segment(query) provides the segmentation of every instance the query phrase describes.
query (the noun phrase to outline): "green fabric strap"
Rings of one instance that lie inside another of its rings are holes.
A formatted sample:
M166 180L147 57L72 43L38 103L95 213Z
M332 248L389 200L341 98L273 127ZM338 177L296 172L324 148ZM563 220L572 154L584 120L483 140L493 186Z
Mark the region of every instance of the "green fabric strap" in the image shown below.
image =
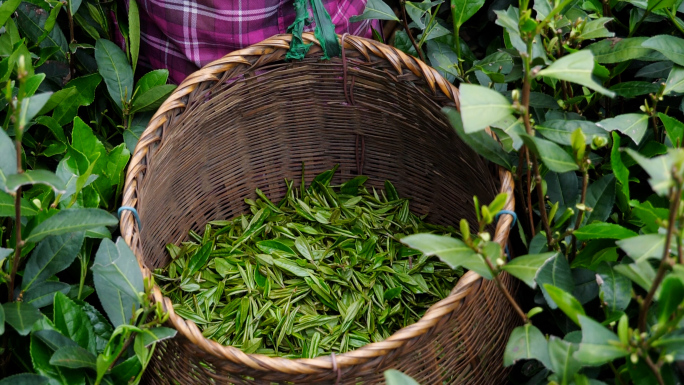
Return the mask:
M290 48L285 58L292 60L302 60L310 48L311 44L304 44L302 37L303 29L305 25L309 25L311 21L308 17L308 9L307 5L311 7L315 24L314 36L320 41L323 52L323 59L329 60L331 57L340 56L341 50L335 31L335 27L327 11L324 7L320 0L294 0L294 5L296 13L296 17L294 23L288 27L287 31L293 35Z

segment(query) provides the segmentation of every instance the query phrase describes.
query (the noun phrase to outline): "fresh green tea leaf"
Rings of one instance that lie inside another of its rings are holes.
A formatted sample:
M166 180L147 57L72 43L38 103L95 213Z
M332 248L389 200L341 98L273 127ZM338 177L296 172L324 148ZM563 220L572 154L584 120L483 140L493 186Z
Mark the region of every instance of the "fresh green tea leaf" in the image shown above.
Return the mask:
M489 125L497 122L509 116L513 113L513 109L507 99L501 94L496 91L483 87L464 83L459 86L460 113L462 120L464 132L470 134L484 129Z
M26 336L31 330L34 324L42 318L42 315L38 309L30 304L16 301L14 302L9 302L2 304L5 322L10 325L22 336Z
M109 213L101 209L85 208L78 208L74 209L64 209L44 221L34 228L26 239L26 242L38 242L48 236L54 235L58 235L86 230L103 226L114 226L118 224L118 219Z
M604 222L596 222L580 228L573 233L577 238L578 240L582 241L594 239L621 239L638 236L635 232L618 225Z
M592 74L594 67L594 56L590 50L581 50L581 51L562 57L546 68L540 71L537 76L547 77L576 83L595 90L609 97L613 97L615 93L603 87L592 78Z

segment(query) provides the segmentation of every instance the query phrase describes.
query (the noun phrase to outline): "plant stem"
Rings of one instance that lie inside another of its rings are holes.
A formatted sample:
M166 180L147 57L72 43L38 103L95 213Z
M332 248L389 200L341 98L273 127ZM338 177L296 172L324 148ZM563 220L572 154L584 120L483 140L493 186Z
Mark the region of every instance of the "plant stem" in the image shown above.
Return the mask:
M512 296L508 290L501 282L495 268L494 267L487 257L483 257L493 277L493 279L498 288L503 294L509 302L513 307L517 314L520 316L524 323L530 322L526 315L516 301Z
M682 183L677 180L677 188L671 189L670 200L671 204L666 239L662 257L660 265L653 283L643 302L641 303L641 307L639 315L639 329L642 334L646 331L646 316L656 291L664 278L667 269L674 261L669 256L669 251L680 204L682 189Z
M525 147L525 151L527 170L527 175L526 192L528 211L530 226L531 237L533 238L535 235L535 229L533 215L531 196L531 165L530 160L529 151L527 147Z
M405 6L405 1L403 0L399 2L402 10L403 17L402 19L404 28L414 48L419 56L421 60L425 62L425 58L423 53L416 42L409 28L407 20L407 16Z
M532 155L533 167L535 172L536 190L537 190L538 202L540 214L546 235L548 249L551 250L552 244L552 236L547 211L546 211L544 195L542 189L542 181L536 156L534 154Z
M573 228L573 232L571 242L571 247L572 249L569 261L572 261L576 255L577 251L577 241L576 237L574 233L580 226L584 218L585 210L580 210L577 217L575 224ZM587 186L588 188L588 172L584 166L581 173L583 173L582 188L580 203L581 205L585 205Z
M437 6L432 14L430 19L427 25L426 24L426 28L423 32L423 35L418 43L418 47L422 47L428 36L432 26L434 25L436 16L441 6L441 3L437 5Z
M645 361L649 368L653 373L658 381L659 385L665 385L665 384L659 369L657 365L654 363L650 357L647 352L644 353Z
M74 26L73 17L71 10L71 5L70 7L71 2L69 1L67 4L67 10L69 29L70 36L70 40L69 45L75 42ZM71 47L68 47L69 51L70 79L73 79L75 75L75 63L73 58L74 54L71 50Z
M635 26L633 30L630 31L627 37L628 38L632 37L632 36L639 28L642 23L645 19L650 13L650 10L648 9L647 8L644 14L640 19Z
M666 8L664 10L668 15L670 19L675 26L680 32L680 33L684 35L684 28L677 22L675 18L675 15L670 9Z
M15 255L12 262L12 269L10 274L10 278L8 294L8 301L12 302L14 299L14 290L16 274L17 272L23 244L21 237L21 200L22 190L20 186L15 193ZM16 140L15 142L17 162L17 173L23 173L21 161L22 157L21 144L20 140ZM20 108L18 103L17 110Z
M609 362L609 365L615 376L620 385L625 385L619 373L615 367L613 363L614 362Z

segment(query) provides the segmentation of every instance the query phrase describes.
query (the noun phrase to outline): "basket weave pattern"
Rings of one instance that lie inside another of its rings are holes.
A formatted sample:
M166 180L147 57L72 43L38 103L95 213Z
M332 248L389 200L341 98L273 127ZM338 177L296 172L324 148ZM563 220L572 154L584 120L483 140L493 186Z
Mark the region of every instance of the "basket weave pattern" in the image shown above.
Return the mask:
M320 47L312 34L304 34L305 43L315 43L304 61L291 63L284 61L291 35L280 35L228 55L191 74L159 109L140 138L128 169L122 205L137 208L144 226L141 230L128 210L122 214L121 233L141 264L144 276L150 276L150 269L164 266L170 261L164 244L182 242L190 229L201 232L208 221L235 217L246 210L243 198L254 198L254 188L259 188L275 202L286 194L283 178L299 180L304 162L307 179L340 163L334 184L363 173L371 186L381 187L385 179L391 180L401 195L412 198L412 212L428 215L427 222L453 226L463 217L474 223L472 195L487 203L499 191L509 192L508 211L514 208L511 173L499 171L495 178L484 162L457 137L440 109L445 106L458 106L458 90L429 66L393 48L371 40L349 36L342 38L346 58L320 62ZM518 321L512 309L493 284L470 271L460 279L450 296L432 306L421 320L398 331L388 339L343 354L312 359L288 359L251 354L205 339L195 324L175 314L172 303L155 286L154 297L170 314L169 323L179 331L176 338L159 343L145 376L148 384L234 383L239 384L306 383L334 384L381 383L383 370L393 368L406 372L423 384L459 383L476 384L499 384L507 374L500 364L508 335ZM497 224L494 240L504 245L513 219L505 214ZM513 280L503 275L503 283L515 291Z

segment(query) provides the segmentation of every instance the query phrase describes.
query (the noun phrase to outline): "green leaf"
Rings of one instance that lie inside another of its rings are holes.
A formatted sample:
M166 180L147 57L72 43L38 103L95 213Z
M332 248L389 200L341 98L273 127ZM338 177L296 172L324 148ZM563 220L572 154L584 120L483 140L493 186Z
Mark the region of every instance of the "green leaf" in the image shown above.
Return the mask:
M476 272L488 280L492 278L491 273L480 255L476 254L473 250L460 240L449 236L441 236L433 234L423 233L419 234L410 235L401 239L401 242L414 249L416 249L428 256L436 255L453 269L462 266L468 269Z
M658 115L664 126L668 137L673 146L677 147L681 147L684 143L684 124L678 120L674 118L668 116L660 112Z
M42 315L38 309L32 305L22 302L16 301L2 304L4 312L5 321L10 325L22 336L28 335L34 324L42 318Z
M32 333L30 340L30 350L31 360L34 368L40 375L51 378L53 384L85 384L85 380L83 371L54 366L49 364L49 360L53 353L53 348L41 340L36 333ZM64 336L64 342L68 341L74 343ZM55 334L61 335L55 331Z
M620 183L622 192L625 196L628 202L630 198L629 183L629 169L625 165L622 160L620 150L620 146L621 140L620 135L613 131L612 135L613 141L613 145L611 149L611 156L610 160L613 171L616 178Z
M631 258L636 262L644 261L651 258L660 259L662 258L666 237L664 234L647 234L621 240L616 242L619 247Z
M621 346L620 340L614 333L607 329L599 323L586 316L581 315L578 317L582 330L582 341L579 349L573 356L582 363L589 366L599 366L619 358L621 358L629 354L629 350Z
M115 327L128 323L131 318L133 306L137 308L139 304L138 293L144 291L142 274L137 261L135 257L123 240L120 237L115 245L111 240L103 239L98 250L92 267L94 284L101 303L110 320Z
M393 369L389 369L384 372L385 381L387 385L419 385L419 383L409 376L399 371Z
M663 325L669 321L672 314L676 311L678 307L684 300L684 284L679 276L669 275L664 280L661 285L661 293L667 293L664 295L660 296L657 309L657 314L658 322Z
M0 191L0 217L15 217L15 198L8 194L3 191ZM20 207L21 205L21 217L29 217L37 215L39 213L32 203L22 197Z
M0 129L0 189L5 190L6 178L17 173L17 164L16 149L13 142L6 133L4 129Z
M650 11L656 11L661 9L668 8L672 7L676 2L677 4L677 0L648 0L647 4L647 10Z
M129 6L128 14L129 38L131 60L133 73L135 73L139 56L140 44L140 19L138 5L135 0L129 0L128 4Z
M671 71L674 64L670 61L660 61L647 65L643 67L637 72L635 76L644 78L653 79L658 79L666 77Z
M513 149L519 150L523 144L520 134L525 133L525 129L520 119L517 119L511 115L499 121L491 124L492 129L496 132L506 151L509 151ZM504 132L502 135L497 129L497 128Z
M558 307L549 294L544 286L546 284L550 284L567 292L572 292L574 289L574 283L570 267L565 256L561 254L557 254L550 259L547 260L538 272L535 281L539 284L547 303L552 309L556 309Z
M49 379L40 375L31 373L22 373L3 378L5 379L0 380L0 385L49 385Z
M605 39L592 44L587 47L593 54L594 58L597 62L602 64L623 62L634 59L638 59L646 57L653 52L650 48L642 47L642 43L649 39L646 37L635 37L633 38L627 38Z
M642 46L648 48L655 50L659 52L679 66L684 66L684 39L669 35L657 35L649 39L642 43ZM656 1L672 1L670 0L653 0Z
M615 200L615 176L612 174L606 174L598 180L594 182L588 187L585 202L586 206L592 208L592 212L586 213L584 223L591 223L595 221L603 222L608 218L613 208Z
M578 170L579 168L572 157L560 147L556 144L552 142L525 134L520 134L521 137L530 150L540 157L544 164L552 171L559 173Z
M57 273L62 271L71 265L74 260L81 249L84 239L84 232L73 232L60 235L49 236L39 243L26 263L21 289L25 291L30 289L32 285L41 283Z
M4 26L21 3L21 0L9 0L2 3L0 7L0 26Z
M136 95L132 102L133 106L130 112L132 113L137 112L152 111L157 109L177 87L174 85L159 85L161 86L156 86L143 93Z
M664 95L668 95L672 93L684 93L684 67L676 65L674 65L666 81L666 87L665 85Z
M637 233L616 224L612 224L603 222L597 222L582 227L575 231L574 234L578 240L582 241L594 239L622 239L637 236Z
M397 18L395 14L389 6L382 0L368 0L365 7L364 12L360 15L351 17L349 21L353 23L364 20L393 20L398 22L402 21Z
M205 266L208 260L214 245L213 242L207 242L199 248L196 251L190 259L189 259L185 273L189 276L193 275L198 271ZM133 297L137 297L135 290L126 292Z
M114 226L118 224L118 219L111 214L101 209L89 208L74 208L61 210L56 214L47 219L34 228L26 239L25 242L37 242L51 235L59 235L73 232L82 231L103 226Z
M536 130L548 139L560 144L569 146L572 144L571 139L572 134L576 129L580 128L585 135L585 144L590 145L594 137L598 136L608 138L609 134L603 129L592 122L576 120L548 120L536 127Z
M607 131L612 131L616 130L621 132L629 137L638 145L644 136L648 127L648 122L649 116L645 114L630 113L617 116L614 118L604 119L596 124Z
M505 96L494 90L484 87L463 83L459 87L460 112L462 119L464 132L471 133L485 129L489 125L508 117L513 113L513 109Z
M158 70L154 70L147 73L139 79L136 85L136 95L144 93L156 86L165 85L167 81L169 74L168 70L164 69L160 69Z
M454 25L460 28L463 24L475 14L484 4L484 0L451 0L451 10L452 18Z
M604 25L614 19L611 17L602 17L597 19L592 20L586 19L588 20L578 37L578 39L583 40L603 38L614 37L615 33L609 31Z
M94 354L96 350L96 343L93 329L88 317L84 311L73 301L61 292L56 292L54 299L54 309L53 320L56 330L68 337L82 347Z
M155 327L150 329L146 329L142 335L145 347L148 347L154 343L175 337L178 332L174 329L166 327Z
M129 101L133 92L133 71L124 52L114 43L108 40L102 39L98 39L96 43L95 54L95 58L97 62L98 70L104 80L110 95L118 107L123 111L123 103Z
M61 104L69 101L78 96L79 92L75 87L67 87L69 88L64 88L56 92L52 93L50 97L47 101L42 107L38 113L39 115L43 115L51 111ZM39 117L36 119L44 119L43 117Z
M96 369L96 359L95 355L79 346L72 346L70 347L62 347L55 352L50 359L49 363L52 365L75 369L80 368L85 368Z
M547 77L576 83L595 90L609 97L613 97L615 93L603 87L592 78L592 74L594 67L594 56L590 50L582 50L560 58L548 67L540 71L537 76Z
M19 123L21 127L25 127L39 112L48 101L53 93L51 92L47 92L35 95L28 98L24 98L22 101L21 106L19 117Z
M29 170L23 173L11 175L7 177L5 184L6 184L6 191L10 193L14 193L21 187L39 184L44 184L49 186L58 194L66 191L66 187L63 181L55 174L46 170Z
M548 342L549 354L551 369L560 379L560 383L567 384L571 382L575 375L582 367L581 363L576 359L574 357L574 353L579 349L578 345L561 339L552 335Z
M517 327L512 331L505 349L504 356L504 366L508 367L520 360L531 359L535 359L539 361L547 367L551 367L548 351L548 344L546 339L540 331L529 323L522 326Z
M460 138L474 150L479 154L485 158L510 170L513 166L514 159L504 151L500 144L485 131L479 131L469 134L465 133L463 129L461 116L459 112L452 108L446 108L442 111L446 113L452 126Z
M65 89L73 88L76 92L66 98L54 107L53 118L61 125L65 125L74 120L80 106L88 106L94 102L96 90L103 79L97 72L89 75L77 78L70 81L65 85Z
M658 84L648 82L640 81L630 81L618 83L610 87L610 90L614 92L619 96L623 97L627 99L635 98L636 96L645 95L651 93L655 93L659 91L660 87Z
M624 311L631 301L631 297L632 285L630 279L618 273L607 263L603 262L597 267L597 272L601 279L599 287L599 293L601 300L611 312Z
M578 315L586 315L586 314L580 302L571 294L561 289L550 284L544 284L543 286L546 292L556 305L574 322L579 326L579 322Z
M613 267L613 269L622 275L628 278L633 282L637 284L647 291L650 290L653 281L654 281L656 274L653 268L647 260L643 260L636 263L630 264L620 264Z
M548 253L527 255L517 257L500 268L505 271L524 282L533 289L536 288L536 283L535 278L540 268L551 258L558 255L557 253L549 252Z
M96 344L96 352L100 353L104 351L106 346L110 339L113 331L111 324L107 320L100 312L91 305L85 302L82 306L83 311L85 312L93 328Z
M638 218L643 224L642 231L645 233L657 233L660 226L658 222L668 220L669 210L664 208L655 208L650 202L646 201L632 207L632 214Z
M5 331L5 316L4 309L1 305L0 308L0 335L3 335ZM0 250L2 250L1 248Z
M58 292L65 294L69 293L71 287L68 283L50 281L46 281L33 286L24 293L23 301L36 307L37 308L41 308L52 304L54 299L54 295Z

